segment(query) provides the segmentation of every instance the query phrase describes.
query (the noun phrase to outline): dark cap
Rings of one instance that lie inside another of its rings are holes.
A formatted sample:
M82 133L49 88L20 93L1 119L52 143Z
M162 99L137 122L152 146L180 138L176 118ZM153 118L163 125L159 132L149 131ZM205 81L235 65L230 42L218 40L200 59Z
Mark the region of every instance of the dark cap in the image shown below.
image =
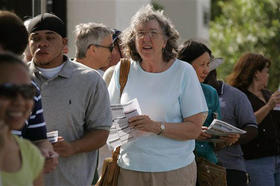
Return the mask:
M64 23L61 19L54 15L49 13L44 13L37 16L32 19L31 20L28 26L28 32L31 33L36 31L45 30L50 30L55 32L60 35L64 38L66 37L66 28Z
M117 38L118 40L118 38L121 33L122 32L116 29L111 30L113 31L113 33L112 38L114 43L116 40Z

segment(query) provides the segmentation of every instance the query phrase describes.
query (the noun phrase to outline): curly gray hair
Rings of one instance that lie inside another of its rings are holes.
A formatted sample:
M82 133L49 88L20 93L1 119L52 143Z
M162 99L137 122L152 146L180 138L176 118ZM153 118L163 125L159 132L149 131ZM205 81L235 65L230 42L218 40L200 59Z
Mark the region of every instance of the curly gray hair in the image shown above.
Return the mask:
M166 47L162 50L163 61L167 62L172 59L173 59L177 56L178 48L177 39L179 38L179 34L172 23L171 22L167 17L163 15L163 11L155 11L150 4L149 4L142 8L132 17L130 25L121 35L121 45L123 46L124 52L127 56L131 57L133 60L141 62L143 60L142 59L137 50L136 47L135 43L136 39L136 28L138 25L146 23L152 20L156 20L159 24L164 34L164 36L167 42L166 43Z

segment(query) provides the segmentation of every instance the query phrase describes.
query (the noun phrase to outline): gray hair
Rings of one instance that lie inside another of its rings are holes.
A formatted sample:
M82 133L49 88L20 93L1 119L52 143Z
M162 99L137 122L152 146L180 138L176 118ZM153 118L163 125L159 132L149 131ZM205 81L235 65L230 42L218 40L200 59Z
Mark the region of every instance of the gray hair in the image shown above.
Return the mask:
M88 47L92 44L100 44L103 40L104 38L113 33L112 30L107 27L103 24L99 23L81 23L83 24L76 25L75 29L76 41L75 39L76 49L76 58L84 58L86 57L86 53L88 49Z
M153 10L152 6L149 4L142 8L133 16L131 20L130 25L121 35L122 46L123 46L125 54L133 59L133 60L141 62L142 58L141 57L137 51L135 43L136 39L136 28L138 25L146 23L152 20L156 20L159 24L164 34L165 38L167 42L165 47L162 52L163 59L166 63L167 62L172 59L174 59L177 55L178 50L178 46L177 41L179 37L179 34L169 19L165 16L164 17L163 11L161 11Z

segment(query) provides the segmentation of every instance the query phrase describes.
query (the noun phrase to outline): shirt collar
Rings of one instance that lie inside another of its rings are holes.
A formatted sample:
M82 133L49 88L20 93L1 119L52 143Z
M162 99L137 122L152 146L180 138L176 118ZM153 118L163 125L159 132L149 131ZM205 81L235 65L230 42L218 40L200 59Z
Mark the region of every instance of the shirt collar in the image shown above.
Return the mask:
M70 78L73 71L72 67L72 63L67 56L63 56L63 60L65 63L63 67L59 73L58 73L56 77L60 76L61 77L66 78ZM29 67L32 74L32 77L39 75L42 76L42 74L36 67L33 61L33 60L29 63Z
M217 92L219 96L223 95L224 93L224 82L220 80L218 82Z

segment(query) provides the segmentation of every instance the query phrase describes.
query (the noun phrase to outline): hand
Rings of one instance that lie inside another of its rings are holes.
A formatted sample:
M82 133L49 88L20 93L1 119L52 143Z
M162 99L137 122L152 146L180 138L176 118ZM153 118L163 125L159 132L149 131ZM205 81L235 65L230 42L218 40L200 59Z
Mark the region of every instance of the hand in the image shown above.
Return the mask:
M275 104L280 104L280 91L277 91L273 93L270 98L267 104L268 104L271 109L272 109L277 105Z
M150 117L146 115L137 115L139 116L132 117L128 120L129 124L129 126L138 130L140 130L148 132L158 133L160 128L160 123L158 122L156 122L150 119Z
M59 136L57 142L53 143L54 150L62 157L67 157L71 156L75 154L75 150L72 144L66 141L65 141L63 137Z
M57 154L54 150L53 153L49 153L49 157L47 157L45 161L44 170L43 172L47 174L48 173L52 172L54 169L55 171L55 169L58 164L58 156L59 158L58 152Z
M239 140L240 136L240 134L228 134L230 135L220 137L220 139L222 139L227 146L230 146L234 144Z
M202 126L200 135L198 136L197 140L205 140L212 137L212 135L208 134L205 132L208 128L209 127Z
M49 173L53 171L56 167L58 164L58 159L59 155L54 151L53 147L50 143L50 142L46 140L42 140L40 141L34 142L40 150L42 155L45 157L45 161L44 168L43 172L45 173Z

